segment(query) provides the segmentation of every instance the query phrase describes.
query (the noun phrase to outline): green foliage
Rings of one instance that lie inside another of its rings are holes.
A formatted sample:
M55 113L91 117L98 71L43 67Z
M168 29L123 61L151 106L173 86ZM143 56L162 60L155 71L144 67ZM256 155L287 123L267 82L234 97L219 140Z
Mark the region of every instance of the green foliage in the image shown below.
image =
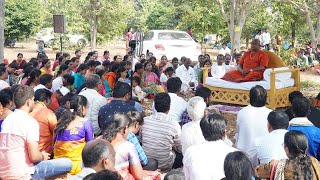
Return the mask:
M278 54L282 59L286 66L289 67L293 66L293 64L294 60L298 57L295 56L295 49L285 50L280 46L280 52Z
M83 12L87 12L86 11L82 11L82 8L87 1L88 3L88 0L47 0L42 2L46 10L44 14L45 18L43 26L44 28L53 26L53 15L56 14L63 14L65 15L66 25L66 30L67 32L78 33L89 33L89 25L85 18L83 18Z
M314 92L318 92L320 88L320 84L318 82L311 80L301 80L301 88L303 91Z
M154 9L147 18L146 22L148 30L149 29L174 29L176 24L178 24L175 22L175 18L173 18L175 15L174 10L175 12L175 8L169 6L169 7L159 3L154 8Z
M134 10L133 5L131 1L122 0L104 1L101 0L100 2L101 7L97 13L98 17L98 39L97 37L98 42L101 42L105 40L109 40L119 35L125 34L124 33L126 28L131 14L134 14Z
M293 30L295 30L296 38L295 40L299 42L300 43L305 43L310 41L310 33L307 22L306 23L306 18L304 14L300 12L300 10L290 3L287 3L276 2L272 3L272 10L273 14L275 14L274 18L276 23L274 23L274 29L280 30L284 36L284 39L291 40ZM295 1L298 2L302 2L304 1L298 0ZM312 7L314 6L309 6Z
M5 36L19 39L28 37L36 32L41 28L53 27L53 14L64 14L66 18L66 28L67 32L85 34L89 40L90 34L90 20L94 14L98 17L97 39L99 43L116 37L123 36L129 27L139 28L144 32L151 29L176 29L186 31L188 26L192 26L194 35L200 42L206 34L217 34L224 41L230 39L229 32L216 1L208 0L111 0L25 0L6 0L5 14ZM276 31L280 30L283 35L283 41L290 40L293 26L295 28L296 36L296 40L301 43L307 42L310 38L309 29L304 16L298 8L289 3L278 2L271 0L264 0L264 3L258 4L251 8L251 12L242 31L242 39L252 38L255 31L261 28L269 28L273 40ZM308 1L308 5L313 9L316 1ZM227 12L230 1L223 0ZM314 21L315 21L315 11L310 10ZM295 0L299 3L305 0Z
M182 29L186 29L187 27L191 25L193 29L194 36L198 38L196 39L202 40L206 34L214 34L225 35L224 31L228 34L226 25L217 6L213 5L211 1L201 1L197 3L196 3L193 9L192 9L182 17L182 19L178 27Z
M243 38L247 38L252 39L254 35L259 29L266 28L270 31L271 29L271 34L276 34L276 28L272 28L275 27L272 25L276 24L274 20L276 17L270 12L266 6L260 4L258 5L254 5L251 9L251 11L248 17L243 29L242 36Z
M7 38L9 37L14 39L18 39L27 38L34 33L40 28L41 24L42 17L41 15L42 11L41 4L40 0L7 0L5 6L5 37Z
M132 14L134 12L133 5L131 1L123 0L115 0L111 1L99 0L94 1L90 0L45 0L44 5L47 10L45 16L45 22L43 27L52 27L52 14L64 14L66 19L66 28L67 32L74 33L80 33L86 35L89 40L90 38L90 25L89 21L93 14L98 16L97 42L102 42L113 38L116 36L123 34L128 22L129 14Z

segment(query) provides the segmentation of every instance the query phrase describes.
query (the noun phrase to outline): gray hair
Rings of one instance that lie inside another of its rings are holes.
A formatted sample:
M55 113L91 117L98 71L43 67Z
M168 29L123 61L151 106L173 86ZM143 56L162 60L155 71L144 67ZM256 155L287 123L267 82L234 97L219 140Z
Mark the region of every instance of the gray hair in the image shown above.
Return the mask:
M196 97L191 98L188 103L187 110L187 111L189 115L193 122L194 121L199 121L204 117L204 113L206 108L206 103L205 103L203 98L198 96L194 96Z
M94 75L91 75L87 78L86 83L86 87L89 89L93 89L97 87L100 83L100 81L101 81L99 76L96 74L92 74Z

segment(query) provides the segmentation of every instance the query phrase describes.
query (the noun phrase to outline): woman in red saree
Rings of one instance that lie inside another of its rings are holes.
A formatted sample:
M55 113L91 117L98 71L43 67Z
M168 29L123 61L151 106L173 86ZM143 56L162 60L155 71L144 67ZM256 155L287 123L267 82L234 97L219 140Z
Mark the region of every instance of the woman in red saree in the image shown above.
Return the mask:
M259 81L263 79L263 75L264 71L268 66L269 60L268 56L265 52L260 50L260 42L258 39L254 39L251 43L251 50L247 51L239 61L238 70L227 72L222 79L224 80L234 82L242 82L255 81Z

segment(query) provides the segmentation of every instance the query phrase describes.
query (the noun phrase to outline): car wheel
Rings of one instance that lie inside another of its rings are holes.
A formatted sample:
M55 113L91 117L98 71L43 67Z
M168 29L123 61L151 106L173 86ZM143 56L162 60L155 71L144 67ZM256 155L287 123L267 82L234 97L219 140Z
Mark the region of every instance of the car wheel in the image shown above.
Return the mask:
M84 47L86 45L86 41L84 39L80 39L79 41L78 39L77 45L80 47Z

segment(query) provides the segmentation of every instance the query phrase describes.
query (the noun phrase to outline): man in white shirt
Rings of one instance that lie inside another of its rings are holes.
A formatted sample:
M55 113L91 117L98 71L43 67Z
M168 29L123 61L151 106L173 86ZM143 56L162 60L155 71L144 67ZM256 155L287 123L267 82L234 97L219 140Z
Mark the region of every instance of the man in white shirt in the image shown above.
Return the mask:
M0 179L45 179L70 172L72 165L71 159L65 158L59 158L50 160L50 154L44 151L40 152L39 149L39 125L37 121L28 114L33 110L34 102L34 90L28 86L23 85L18 87L15 91L13 96L16 109L15 111L6 117L1 126L0 141Z
M225 177L224 170L224 161L227 154L238 150L225 144L223 140L225 139L226 135L227 122L221 115L215 114L211 114L201 119L200 125L203 135L206 141L205 143L192 146L187 149L184 156L183 161L184 166L183 169L185 176L185 180L220 180Z
M187 106L187 102L182 98L177 95L178 94L180 93L181 89L182 82L181 81L178 77L171 77L173 78L169 78L167 82L167 87L168 93L170 97L171 102L170 109L168 116L179 123L181 122L181 117L184 111L186 110Z
M107 102L105 98L97 92L99 88L100 81L100 77L98 75L94 74L89 76L86 81L86 89L79 94L80 95L82 95L87 98L88 102L88 111L86 115L86 116L91 122L94 129L94 131L95 135L99 135L101 132L101 131L98 124L98 115L100 108L107 104Z
M262 30L259 30L257 36L256 34L255 39L258 39L260 42L260 46L263 47L264 47L264 38Z
M200 120L204 117L206 109L206 103L205 103L203 98L198 96L191 98L188 103L188 107L187 108L188 114L192 120L192 121L186 124L182 127L181 138L182 150L182 154L184 155L187 149L192 146L195 145L205 142L200 126Z
M266 135L268 134L268 130L267 125L268 121L267 118L269 114L272 110L266 107L265 108L267 98L267 94L266 90L262 87L257 85L250 90L250 104L238 112L237 119L237 124L236 143L236 147L247 154L251 157L250 151L253 147L255 138Z
M270 34L267 30L266 28L264 34L263 32L264 47L266 50L270 50L271 39L271 35Z
M226 54L231 54L231 50L228 48L226 43L224 43L223 42L222 47L219 52L220 55L221 53L224 57Z
M92 173L96 173L101 171L106 170L114 171L115 159L115 153L114 149L110 143L106 140L101 139L97 139L89 142L85 145L82 151L82 158L83 166L81 173L78 174L67 178L69 179L67 180L81 180L88 175Z
M284 112L280 110L273 110L268 116L268 128L269 134L260 137L255 139L254 142L253 148L250 152L251 157L249 157L251 160L254 167L258 166L257 165L269 163L272 160L279 160L288 158L283 147L284 139L285 134L287 133L287 129L289 125L289 119L288 115Z
M223 77L225 75L226 71L224 65L223 67L224 59L224 55L220 54L218 54L217 59L217 64L212 65L211 68L211 76L214 78L219 79Z
M53 76L49 74L44 74L40 76L39 84L35 87L33 88L34 92L39 89L46 89L51 91L52 88Z
M184 61L184 65L180 66L176 69L176 74L181 80L183 84L183 91L187 91L189 88L190 87L197 87L197 82L195 78L196 74L195 76L194 70L191 66L191 60L192 59L188 58Z

